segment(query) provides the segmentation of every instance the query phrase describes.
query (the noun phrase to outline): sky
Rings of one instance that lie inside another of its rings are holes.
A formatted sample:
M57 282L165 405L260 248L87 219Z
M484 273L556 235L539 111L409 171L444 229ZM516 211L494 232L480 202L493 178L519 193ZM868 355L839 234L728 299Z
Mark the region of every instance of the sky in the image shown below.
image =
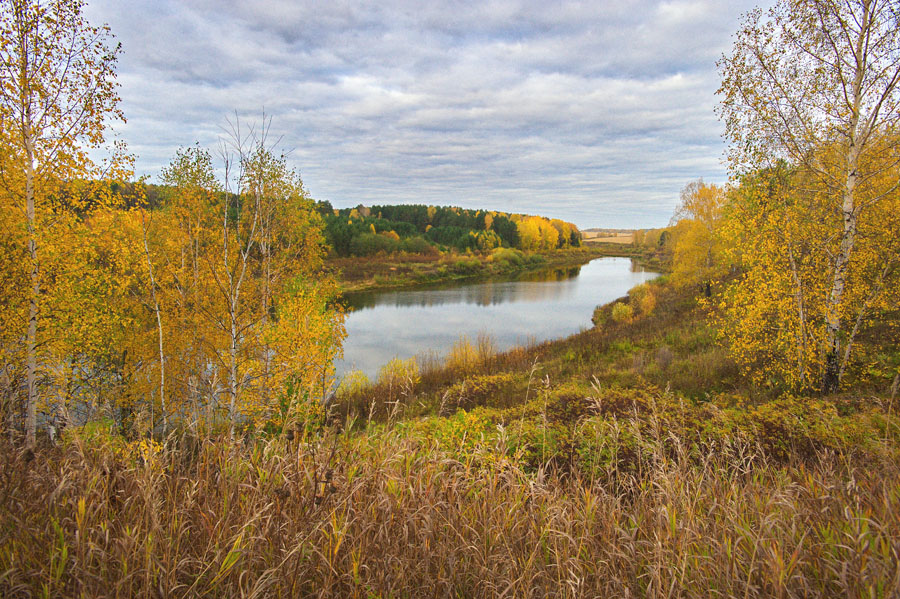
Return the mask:
M759 2L740 0L609 1L487 0L445 2L382 0L378 2L281 0L92 0L85 11L92 24L107 23L122 46L117 74L126 122L112 126L136 157L136 171L153 181L179 148L196 144L215 152L236 116L245 127L272 118L268 140L297 169L312 197L342 207L364 204L421 203L537 214L572 221L580 227L646 228L667 225L685 184L698 178L717 183L725 182L723 126L715 115L719 77L715 62L729 49L743 14Z

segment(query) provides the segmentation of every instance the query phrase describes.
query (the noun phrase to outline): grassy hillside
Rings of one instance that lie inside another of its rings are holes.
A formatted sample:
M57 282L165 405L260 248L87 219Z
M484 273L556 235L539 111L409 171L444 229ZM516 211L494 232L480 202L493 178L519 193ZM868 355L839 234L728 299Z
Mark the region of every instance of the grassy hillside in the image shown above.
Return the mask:
M386 597L409 596L685 596L813 596L888 597L900 592L900 473L894 398L879 380L834 398L795 398L743 386L735 367L718 347L692 294L662 280L596 312L597 327L567 339L497 354L487 338L459 344L447 363L394 364L374 387L345 389L330 416L318 412L279 435L230 440L212 431L186 430L162 440L124 440L101 427L71 432L61 445L42 447L37 457L7 445L0 454L3 483L0 498L0 590L4 596L259 596Z

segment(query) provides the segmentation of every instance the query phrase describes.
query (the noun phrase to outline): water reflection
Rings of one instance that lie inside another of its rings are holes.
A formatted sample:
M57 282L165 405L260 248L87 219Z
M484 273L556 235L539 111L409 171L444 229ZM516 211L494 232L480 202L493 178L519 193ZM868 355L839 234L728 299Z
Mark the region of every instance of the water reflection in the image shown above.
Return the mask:
M413 290L362 292L351 293L344 296L344 303L352 310L360 310L383 306L407 307L412 306L424 307L459 303L486 306L513 301L540 301L562 296L567 293L566 287L556 284L577 278L581 270L580 266L565 268L559 268L527 272L510 279L496 279L473 283L445 283L418 288ZM532 286L525 283L537 283Z
M494 280L464 284L441 285L408 290L352 294L345 299L354 310L348 316L346 323L348 334L344 349L344 359L337 363L338 374L357 368L373 378L380 367L393 357L409 358L426 351L444 355L463 334L473 339L483 332L491 336L499 349L504 350L532 339L539 341L566 336L589 326L594 307L625 295L629 289L658 275L635 266L626 258L600 258L582 267L549 269L528 273L511 280Z

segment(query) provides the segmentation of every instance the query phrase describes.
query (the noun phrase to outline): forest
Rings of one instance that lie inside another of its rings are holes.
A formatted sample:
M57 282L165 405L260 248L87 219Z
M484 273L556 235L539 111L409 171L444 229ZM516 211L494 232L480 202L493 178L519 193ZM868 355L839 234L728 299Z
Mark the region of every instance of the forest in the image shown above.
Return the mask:
M319 204L326 222L325 235L331 248L338 256L367 256L381 252L389 254L401 251L424 254L450 250L463 251L469 250L488 251L501 247L526 250L550 250L581 246L581 236L576 225L557 219L549 219L544 217L448 207L417 205L376 206L333 210L326 201Z
M393 359L374 379L334 373L346 334L339 273L326 262L392 256L529 254L582 247L575 224L539 216L416 204L339 208L312 197L291 161L275 149L272 120L227 119L218 154L194 144L178 149L153 185L135 175L134 158L111 129L123 120L116 67L122 50L109 26L90 24L80 1L4 0L0 5L0 540L0 596L215 596L393 597L398 596L893 597L900 587L900 330L900 8L887 0L782 0L748 13L719 64L718 112L728 140L728 183L687 182L668 227L636 231L628 253L667 272L594 311L591 327L568 338L498 351L489 338L464 339L441 359Z

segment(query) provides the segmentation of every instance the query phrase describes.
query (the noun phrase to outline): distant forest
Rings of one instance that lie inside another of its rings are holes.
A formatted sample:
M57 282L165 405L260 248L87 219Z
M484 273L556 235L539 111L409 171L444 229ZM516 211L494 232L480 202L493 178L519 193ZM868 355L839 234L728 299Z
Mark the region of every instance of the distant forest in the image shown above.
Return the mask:
M358 206L354 208L334 209L328 201L317 202L317 207L324 220L326 238L336 254L340 256L366 256L382 252L435 253L441 251L489 250L500 247L506 247L525 250L548 250L581 246L581 233L575 225L561 220L535 216L454 207L419 205L392 205Z

